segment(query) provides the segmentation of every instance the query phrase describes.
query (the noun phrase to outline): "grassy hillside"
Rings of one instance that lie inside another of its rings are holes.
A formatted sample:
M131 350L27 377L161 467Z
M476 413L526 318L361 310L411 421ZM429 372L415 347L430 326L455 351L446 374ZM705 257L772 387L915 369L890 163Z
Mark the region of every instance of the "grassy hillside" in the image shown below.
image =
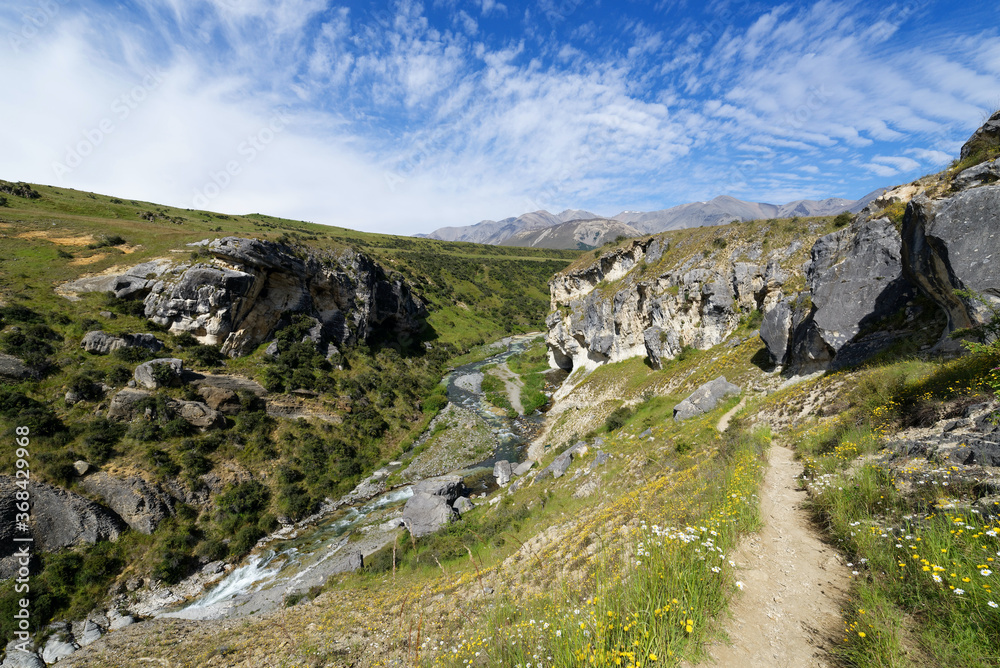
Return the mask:
M502 248L364 233L260 215L231 215L181 209L58 188L0 183L6 190L0 209L0 351L30 362L38 377L0 384L0 427L11 439L15 426L31 427L32 478L82 492L72 462L82 459L118 476L136 475L165 485L175 484L193 499L149 537L130 532L125 539L59 555L44 556L32 589L39 596L35 616L41 621L60 611L79 616L98 603L114 579L145 574L168 583L177 581L204 560L243 555L283 517L298 519L314 511L322 500L349 491L365 472L403 453L445 403L439 379L455 359L504 334L541 329L548 305L547 279L576 256L573 252ZM278 240L305 250L351 247L370 255L389 272L401 274L428 305L429 317L419 339L406 346L360 345L343 350L342 370L332 366L309 344L301 343L303 322L295 320L277 335L290 345L274 359L264 356L263 347L244 358L228 359L187 335L173 336L143 318L141 302L116 299L108 294L86 294L74 302L56 293L57 285L83 275L123 269L151 258L206 259L205 250L187 244L228 235ZM191 386L165 387L141 407L149 419L118 423L102 418L110 398L130 380L135 365L154 355L131 349L104 356L84 352L79 345L84 334L97 328L109 334L152 332L166 345L156 356L180 357L189 369L209 373L234 373L253 378L273 392L269 398L310 419L283 419L267 415L263 403L250 394L239 395L240 410L222 429L199 432L170 409L171 400L201 400ZM0 472L14 471L14 450L0 452ZM3 610L17 598L5 588ZM72 389L82 400L73 404L63 398ZM211 492L206 488L206 474L217 479Z

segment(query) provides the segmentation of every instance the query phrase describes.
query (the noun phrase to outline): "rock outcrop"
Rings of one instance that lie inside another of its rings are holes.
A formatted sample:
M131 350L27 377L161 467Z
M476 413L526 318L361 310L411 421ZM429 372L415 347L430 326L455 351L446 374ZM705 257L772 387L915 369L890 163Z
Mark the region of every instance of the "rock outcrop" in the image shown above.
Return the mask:
M831 367L836 368L860 362L891 341L880 336L873 346L873 340L858 336L864 328L896 313L917 294L914 287L904 275L900 234L887 218L860 219L851 226L822 237L815 242L805 269L808 292L780 301L765 313L761 334L773 362L799 372Z
M136 476L119 479L104 472L96 472L82 478L81 485L89 493L99 497L133 529L145 534L151 534L159 523L174 512L174 502L172 498L156 486Z
M183 373L183 360L176 358L161 358L148 361L137 366L134 372L134 378L137 384L152 390L179 383ZM168 373L158 373L160 367L168 368Z
M967 290L1000 301L1000 185L985 185L968 189L943 199L933 200L923 195L914 198L907 208L903 223L903 246L907 276L948 315L948 332L981 323L987 316L985 309L974 300L957 295L956 290Z
M453 520L458 516L453 504L462 494L464 487L461 476L453 475L424 480L414 485L414 495L407 500L402 513L402 520L413 537L420 537L435 532Z
M680 421L701 415L714 409L721 400L729 396L741 394L741 389L737 386L728 382L725 377L720 377L702 385L691 394L674 407L673 416L675 421Z
M647 238L607 253L590 266L555 277L550 283L551 313L547 320L550 363L563 369L588 368L637 356L646 357L652 366L659 367L664 360L676 357L685 345L705 349L722 342L736 327L742 313L773 304L780 296L780 287L788 277L775 256L759 264L730 259L719 263L697 254L676 265L662 269L657 266L668 244L660 238Z
M288 246L268 241L231 237L213 240L207 247L214 260L191 264L159 260L142 264L116 276L82 279L60 286L61 293L69 296L80 291L110 290L119 298L144 298L146 317L176 333L190 332L204 344L220 344L224 353L234 356L249 353L287 320L290 314L301 313L316 319L315 342L338 345L367 340L375 331L396 336L412 336L420 330L427 310L401 278L389 275L369 257L349 249L322 255L300 253Z
M118 349L141 347L153 352L157 352L163 348L162 343L152 334L147 333L133 334L126 334L119 336L114 336L98 330L87 332L81 341L81 345L85 351L97 354L108 354Z
M31 533L34 539L33 550L53 551L66 547L84 543L92 544L100 540L116 540L125 528L124 522L114 513L94 502L75 493L38 481L32 481L30 489L32 503L30 521ZM10 577L17 569L17 560L12 556L18 546L13 540L15 535L17 508L16 493L19 489L14 478L0 475L0 578Z

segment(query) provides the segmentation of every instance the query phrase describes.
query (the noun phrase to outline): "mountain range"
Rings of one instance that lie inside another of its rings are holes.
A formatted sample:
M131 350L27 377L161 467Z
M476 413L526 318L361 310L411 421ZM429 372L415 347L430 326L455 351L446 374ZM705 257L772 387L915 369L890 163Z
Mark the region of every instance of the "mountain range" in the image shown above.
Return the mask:
M608 218L585 210L569 209L557 214L541 210L497 221L485 220L470 226L442 227L428 234L419 234L414 236L449 241L462 241L496 245L567 249L591 249L620 236L631 237L677 229L725 224L733 222L761 219L836 215L845 211L855 213L861 211L869 202L883 193L885 189L879 189L857 200L830 198L819 200L799 200L781 205L746 201L727 196L720 196L708 201L690 203L652 212L624 211Z

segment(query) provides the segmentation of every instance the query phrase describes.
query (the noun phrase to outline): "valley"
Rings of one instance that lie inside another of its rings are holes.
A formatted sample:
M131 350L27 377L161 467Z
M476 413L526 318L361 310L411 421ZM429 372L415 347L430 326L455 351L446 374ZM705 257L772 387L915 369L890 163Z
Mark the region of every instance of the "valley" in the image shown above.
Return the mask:
M1000 282L994 270L1000 207L1000 114L993 115L947 170L880 193L855 213L762 219L617 238L585 252L384 236L260 216L190 211L43 186L20 187L0 213L1 417L4 434L30 428L34 542L30 652L15 648L13 452L0 454L3 586L0 607L6 666L580 666L584 665L965 666L994 664L1000 624L996 559L1000 558Z

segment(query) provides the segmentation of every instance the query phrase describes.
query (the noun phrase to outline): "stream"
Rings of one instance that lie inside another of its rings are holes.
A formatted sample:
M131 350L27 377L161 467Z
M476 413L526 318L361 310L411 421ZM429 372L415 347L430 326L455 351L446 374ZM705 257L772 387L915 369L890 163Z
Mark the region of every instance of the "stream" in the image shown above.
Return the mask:
M215 619L252 614L280 607L287 596L321 586L331 575L356 569L358 553L368 554L391 542L403 504L414 494L411 484L388 491L365 502L347 505L270 536L240 565L184 606L160 610L153 616L192 619ZM523 351L538 333L505 338L494 344L500 351L486 359L458 367L444 376L449 402L473 411L487 423L497 441L497 447L487 459L452 473L467 476L492 469L496 461L505 459L515 464L523 459L527 443L545 418L540 414L511 418L485 401L480 385L483 366L502 363L511 356ZM407 456L389 466L395 470L407 467Z

